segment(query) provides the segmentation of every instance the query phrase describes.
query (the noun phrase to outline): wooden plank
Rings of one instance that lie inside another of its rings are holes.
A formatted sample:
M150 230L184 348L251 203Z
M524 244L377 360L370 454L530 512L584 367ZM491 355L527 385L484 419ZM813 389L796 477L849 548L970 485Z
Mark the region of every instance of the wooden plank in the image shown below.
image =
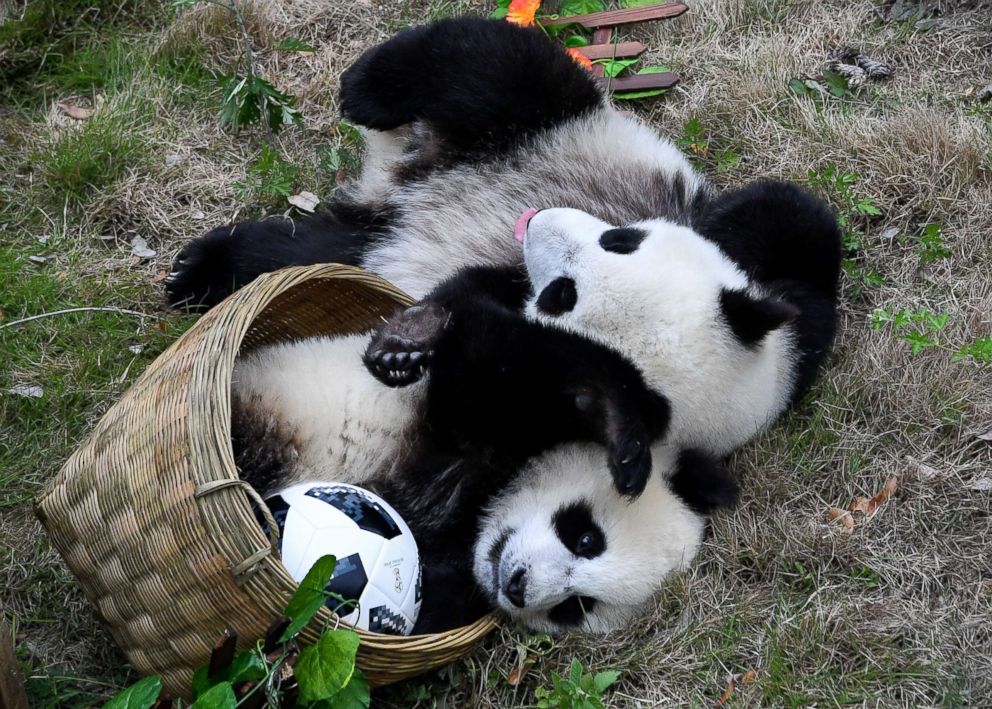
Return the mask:
M612 28L603 28L594 30L592 37L592 45L604 45L612 43L613 32ZM594 64L590 69L591 73L595 76L601 78L605 76L605 68L601 65Z
M635 75L626 77L609 79L601 79L601 83L608 86L611 91L630 91L657 88L670 88L680 82L680 77L676 74L669 72L646 74Z
M578 51L591 60L638 56L648 49L643 43L637 42L623 42L615 44L594 44L578 48Z
M28 709L28 703L21 673L14 652L14 639L11 629L3 615L0 613L0 706L4 709Z
M578 24L589 29L602 28L652 20L665 19L677 17L685 13L688 9L688 5L673 2L636 8L623 9L556 18L547 18L540 21L544 25Z

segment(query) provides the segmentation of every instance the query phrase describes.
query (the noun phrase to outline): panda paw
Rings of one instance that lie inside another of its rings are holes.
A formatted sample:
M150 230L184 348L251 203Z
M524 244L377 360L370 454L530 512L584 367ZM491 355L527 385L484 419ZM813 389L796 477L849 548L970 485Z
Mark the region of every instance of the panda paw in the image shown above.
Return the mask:
M434 304L420 304L407 309L379 328L374 335L363 357L363 362L370 373L387 386L396 387L408 386L423 378L432 359L434 344L446 325L447 317L441 308Z
M647 437L630 432L611 441L609 445L609 465L616 489L622 495L632 498L638 497L644 490L651 473L652 463L651 449Z

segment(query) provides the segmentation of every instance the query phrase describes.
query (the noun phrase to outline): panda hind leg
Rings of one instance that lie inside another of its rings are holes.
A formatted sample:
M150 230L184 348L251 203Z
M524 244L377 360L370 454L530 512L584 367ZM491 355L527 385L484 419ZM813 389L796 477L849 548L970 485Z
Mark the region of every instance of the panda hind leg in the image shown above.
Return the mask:
M539 30L478 18L452 18L402 32L362 55L341 77L341 104L343 116L354 123L383 132L422 120L447 147L457 153L487 152L582 114L603 104L602 95L593 77Z

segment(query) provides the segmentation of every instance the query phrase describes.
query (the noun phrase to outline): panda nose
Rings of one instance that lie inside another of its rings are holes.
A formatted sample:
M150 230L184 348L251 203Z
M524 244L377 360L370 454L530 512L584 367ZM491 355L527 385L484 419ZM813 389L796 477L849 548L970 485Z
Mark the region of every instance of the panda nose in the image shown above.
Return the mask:
M518 568L511 576L505 585L503 591L506 596L514 606L520 608L524 607L525 603L524 595L526 588L526 570L523 568Z

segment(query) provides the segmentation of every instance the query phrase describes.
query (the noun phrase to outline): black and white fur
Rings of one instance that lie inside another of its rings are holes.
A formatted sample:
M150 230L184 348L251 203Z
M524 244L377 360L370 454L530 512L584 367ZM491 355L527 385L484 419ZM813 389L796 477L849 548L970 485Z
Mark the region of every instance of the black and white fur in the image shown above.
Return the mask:
M690 561L699 545L710 508L733 503L738 487L726 469L706 454L664 448L660 469L634 500L621 494L603 472L608 457L601 446L571 443L529 457L523 453L554 430L527 431L531 398L507 396L495 426L504 428L504 439L496 447L467 446L455 431L463 426L453 419L438 432L431 415L433 375L405 387L384 386L362 366L362 353L369 346L367 333L334 338L321 337L267 346L239 356L232 381L232 447L241 476L264 493L294 482L332 480L360 485L390 500L410 526L420 547L424 572L424 605L414 632L436 632L471 621L494 606L533 628L559 633L573 626L602 632L639 610L669 573ZM562 343L583 339L561 331ZM513 375L502 384L510 390L518 380ZM632 565L640 570L636 578L625 578ZM491 406L499 397L479 403Z
M524 312L537 323L551 323L616 348L640 368L651 387L673 401L670 446L654 446L654 459L681 461L676 451L685 443L721 453L734 449L773 419L809 382L834 332L833 302L839 259L836 225L828 209L805 192L785 183L763 183L717 198L670 142L606 104L592 79L538 31L462 18L407 31L365 54L342 78L342 109L347 118L367 128L369 151L362 176L334 199L325 213L297 223L274 219L216 229L183 249L167 285L171 303L207 307L259 274L288 265L337 261L371 269L419 298L465 266L500 267L519 274L524 260L534 293ZM543 598L520 608L507 600L515 567L508 561L509 579L502 572L478 578L486 596L535 628L550 614ZM626 266L601 267L594 257L580 275L575 244L592 239L616 265L626 258L639 274L635 281L615 280L596 308L585 309L597 290L582 285L623 272ZM515 528L510 510L495 503L483 526L477 553L501 559L512 551L508 540L496 555L486 533ZM630 253L618 253L600 243L602 232L631 227L648 233ZM385 381L396 369L384 358L421 351L413 347L384 347L369 353L369 366ZM680 468L663 466L644 492L664 495L680 477ZM544 210L531 220L524 250L511 237L518 215L530 206ZM601 470L608 465L602 450L573 444L566 452ZM561 563L556 571L569 603L589 594L569 583L573 566ZM560 467L569 457L542 454L548 479L564 474ZM562 307L562 278L574 281L574 307ZM511 489L521 496L541 478L524 477ZM648 599L643 590L623 597L628 609ZM439 460L429 466L432 475L457 470ZM665 573L657 569L644 588L656 589ZM545 538L529 534L515 537L520 545ZM679 538L694 538L693 525L685 525ZM658 254L680 255L677 268ZM538 308L543 296L553 311Z
M644 243L651 255L634 254L636 265L621 266L624 255L605 252L600 261L613 257L615 273L640 269L636 284L613 279L595 314L582 310L555 318L560 325L618 348L643 370L651 385L674 401L670 442L724 453L733 450L771 422L810 382L834 333L834 289L839 271L839 236L832 212L804 190L784 182L763 182L717 197L673 145L645 125L607 105L591 77L537 30L465 17L408 30L363 55L342 77L342 109L346 117L368 128L369 152L363 175L332 202L327 213L296 223L275 219L215 229L180 252L167 288L171 302L209 305L262 272L289 265L335 261L371 269L418 298L467 265L520 267L525 251L536 255L538 242L552 252L593 236L579 231L643 224L653 236ZM534 227L564 209L582 210L590 221L556 231L569 237L538 236L533 227L526 251L511 237L517 217L528 207L542 208ZM546 257L529 256L535 272L569 260L569 250ZM552 279L532 275L536 299ZM529 307L528 313L544 322L549 319Z

